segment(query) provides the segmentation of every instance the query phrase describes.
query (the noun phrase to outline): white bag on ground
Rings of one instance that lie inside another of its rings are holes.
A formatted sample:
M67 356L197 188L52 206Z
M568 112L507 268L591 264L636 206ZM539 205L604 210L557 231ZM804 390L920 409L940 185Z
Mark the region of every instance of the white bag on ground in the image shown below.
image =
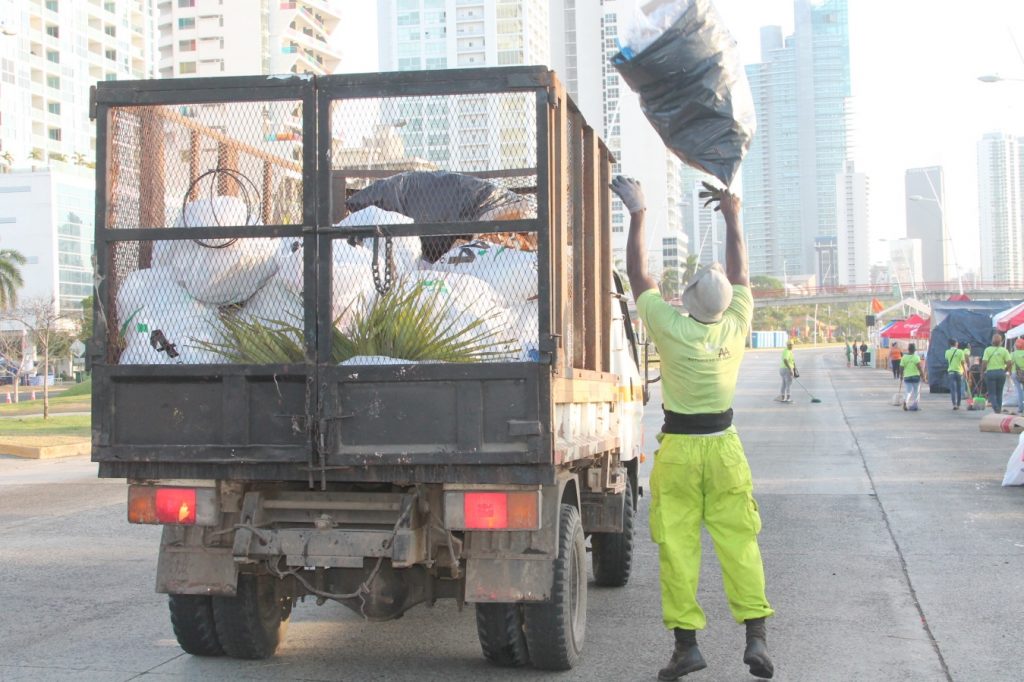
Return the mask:
M193 297L202 302L217 305L239 303L253 296L260 287L275 274L277 267L275 256L283 246L281 240L272 238L250 238L234 240L221 239L157 241L154 245L153 267L167 267L173 274L175 280ZM258 222L241 199L233 196L217 196L207 199L198 199L188 203L175 226L188 228L225 226L254 225Z
M473 276L489 283L501 298L504 305L512 307L538 295L538 268L537 253L518 250L478 240L464 245L458 245L451 249L432 266L432 270Z
M120 364L211 364L225 361L220 355L200 348L196 345L196 341L217 342L221 339L219 315L215 307L197 301L175 282L172 273L163 268L150 268L131 273L120 284L116 301L118 332L126 344L119 360ZM152 347L154 341L164 349Z
M1021 433L1017 446L1011 455L1008 462L1002 485L1005 486L1017 486L1024 485L1024 433Z

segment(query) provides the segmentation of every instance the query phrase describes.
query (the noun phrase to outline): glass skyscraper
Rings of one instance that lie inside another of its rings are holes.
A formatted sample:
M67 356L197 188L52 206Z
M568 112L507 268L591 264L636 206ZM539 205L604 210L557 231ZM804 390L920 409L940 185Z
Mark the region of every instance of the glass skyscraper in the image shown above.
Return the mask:
M784 39L780 27L764 27L761 32L761 62L746 67L758 116L758 130L743 166L744 215L753 274L779 275L816 272L815 239L837 236L836 178L843 170L849 151L849 102L851 94L847 0L795 0L795 34Z

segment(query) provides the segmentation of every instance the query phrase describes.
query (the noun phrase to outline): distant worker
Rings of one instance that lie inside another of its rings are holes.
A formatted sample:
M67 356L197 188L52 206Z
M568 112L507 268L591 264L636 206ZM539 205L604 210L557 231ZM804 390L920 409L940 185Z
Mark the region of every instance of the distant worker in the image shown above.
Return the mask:
M902 375L900 362L903 356L903 354L899 347L898 342L893 342L889 354L890 364L894 379L899 380Z
M793 341L788 341L782 355L782 362L779 371L781 377L782 383L780 394L774 400L782 402L792 402L790 390L793 379L797 375L794 355L792 351L793 347Z
M858 362L859 347L861 342L859 338L855 340L853 346L853 363L854 367L857 367L859 363Z
M922 380L926 380L926 367L921 357L916 354L916 347L915 343L909 343L907 353L901 358L901 366L905 391L905 395L902 409L915 411L919 409L920 384Z
M845 341L845 348L846 362L848 369L851 365L851 361L852 351L849 341Z
M949 339L949 347L945 353L945 358L947 362L947 380L949 385L953 410L959 410L961 403L963 392L963 378L966 365L964 351L959 348L957 340Z
M716 262L699 270L685 287L682 298L689 315L684 315L663 300L656 281L648 274L644 223L646 202L639 182L618 175L611 185L631 215L627 244L627 272L640 316L660 354L665 418L650 479L651 503L649 516L652 539L658 544L663 621L674 632L675 646L667 666L659 671L658 680L672 680L707 667L696 642L696 631L706 627L706 617L696 598L701 561L701 522L712 537L722 569L723 582L732 616L747 627L743 659L754 676L772 678L774 668L767 651L765 619L774 614L765 595L764 570L757 539L762 524L752 493L752 477L738 433L732 423L732 404L753 310L745 242L740 221L740 198L727 190L709 188L702 196L718 204L726 225L726 269Z
M861 362L861 366L868 366L868 352L869 348L867 344L862 341L860 346Z
M1002 334L998 333L993 334L991 345L985 349L982 358L982 371L984 375L989 400L994 412L998 414L1002 412L1002 399L1005 386L1007 372L1011 371L1013 365L1009 351L1004 347Z
M1011 376L1016 390L1018 414L1024 414L1024 337L1018 337L1015 343L1015 349L1011 354L1011 359L1013 363L1013 372Z

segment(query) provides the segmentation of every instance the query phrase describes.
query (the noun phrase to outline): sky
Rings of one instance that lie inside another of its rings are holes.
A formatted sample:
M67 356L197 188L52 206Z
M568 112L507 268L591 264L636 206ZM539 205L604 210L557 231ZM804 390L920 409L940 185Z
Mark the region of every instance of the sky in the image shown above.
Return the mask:
M888 260L884 239L905 236L904 172L907 168L941 165L945 170L946 189L945 214L956 249L954 259L964 271L977 267L979 245L976 143L985 132L1001 130L1024 135L1024 0L849 0L853 120L853 157L859 170L869 174L872 261ZM759 62L759 27L779 24L788 36L793 28L793 0L716 0L715 4L738 43L745 63ZM345 72L377 70L376 3L363 0L342 0L345 19L338 36ZM989 72L1023 80L983 84L976 77Z

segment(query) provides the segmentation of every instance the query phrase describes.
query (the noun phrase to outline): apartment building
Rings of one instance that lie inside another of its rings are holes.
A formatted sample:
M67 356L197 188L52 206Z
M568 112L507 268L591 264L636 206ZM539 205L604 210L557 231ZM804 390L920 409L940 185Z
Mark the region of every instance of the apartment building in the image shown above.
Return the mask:
M993 132L983 136L977 145L980 234L981 279L1016 285L1024 284L1024 198L1024 139L1007 133Z

